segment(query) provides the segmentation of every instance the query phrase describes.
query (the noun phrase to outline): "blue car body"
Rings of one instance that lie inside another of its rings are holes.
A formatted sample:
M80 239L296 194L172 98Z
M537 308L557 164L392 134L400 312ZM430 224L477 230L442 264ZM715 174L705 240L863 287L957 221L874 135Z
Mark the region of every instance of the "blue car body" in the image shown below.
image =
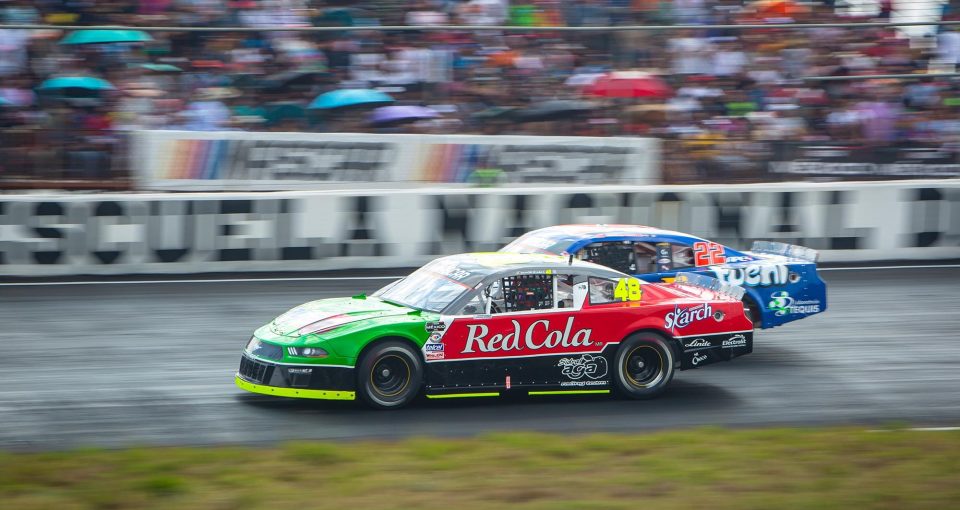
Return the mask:
M827 306L826 285L817 273L817 252L807 248L775 242L756 241L750 251L740 251L687 234L645 226L627 225L563 225L540 229L525 234L500 250L515 253L549 253L567 255L608 266L650 282L671 281L678 272L691 272L711 276L725 283L742 286L745 290L744 304L756 312L754 320L758 327L770 328L825 311Z

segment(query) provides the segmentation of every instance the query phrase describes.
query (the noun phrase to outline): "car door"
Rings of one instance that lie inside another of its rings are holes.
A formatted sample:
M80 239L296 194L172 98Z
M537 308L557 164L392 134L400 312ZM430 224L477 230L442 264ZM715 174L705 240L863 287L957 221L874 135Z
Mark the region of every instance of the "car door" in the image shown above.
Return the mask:
M557 364L565 355L591 350L590 331L577 312L586 299L586 276L544 270L500 275L482 284L471 299L454 315L448 318L441 338L442 358L428 359L428 390L472 388L478 390L546 387L558 385L563 378L563 368Z

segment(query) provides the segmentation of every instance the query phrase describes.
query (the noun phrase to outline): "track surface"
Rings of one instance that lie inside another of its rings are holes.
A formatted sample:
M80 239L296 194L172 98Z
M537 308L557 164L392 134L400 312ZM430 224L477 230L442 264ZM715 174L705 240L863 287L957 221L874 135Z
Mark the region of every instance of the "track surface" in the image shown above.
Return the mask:
M253 329L294 305L312 299L370 291L386 282L373 280L183 283L0 287L0 347L0 449L55 449L90 445L109 446L220 443L255 443L300 438L344 438L455 435L501 430L618 431L712 424L732 426L905 422L927 426L960 424L960 291L960 268L824 272L830 290L828 312L757 335L754 354L727 363L678 374L666 395L654 401L626 401L604 396L426 401L407 409L387 413L368 410L355 403L283 400L247 394L232 386L242 347Z

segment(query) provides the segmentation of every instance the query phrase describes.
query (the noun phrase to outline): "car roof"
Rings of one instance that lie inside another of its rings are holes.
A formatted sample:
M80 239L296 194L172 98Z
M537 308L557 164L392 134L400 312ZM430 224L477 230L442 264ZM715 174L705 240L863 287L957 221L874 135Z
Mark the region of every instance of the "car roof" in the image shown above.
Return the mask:
M510 270L529 271L551 270L560 272L574 268L578 269L587 274L598 275L623 275L605 266L567 257L549 254L534 253L477 252L452 255L436 259L427 266L438 264L454 266L460 268L478 276L486 276Z
M698 238L692 235L676 231L641 225L613 224L568 224L547 227L530 232L530 234L565 235L573 239L580 239L597 237L632 236L675 236L687 238Z

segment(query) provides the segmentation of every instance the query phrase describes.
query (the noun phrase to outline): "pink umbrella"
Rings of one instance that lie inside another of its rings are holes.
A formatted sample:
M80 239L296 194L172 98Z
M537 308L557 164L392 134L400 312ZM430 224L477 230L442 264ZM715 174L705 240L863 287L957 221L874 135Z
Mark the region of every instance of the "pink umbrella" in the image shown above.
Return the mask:
M648 98L663 99L672 96L672 89L658 77L644 72L634 71L619 71L605 74L583 89L584 93L590 95L609 98Z

